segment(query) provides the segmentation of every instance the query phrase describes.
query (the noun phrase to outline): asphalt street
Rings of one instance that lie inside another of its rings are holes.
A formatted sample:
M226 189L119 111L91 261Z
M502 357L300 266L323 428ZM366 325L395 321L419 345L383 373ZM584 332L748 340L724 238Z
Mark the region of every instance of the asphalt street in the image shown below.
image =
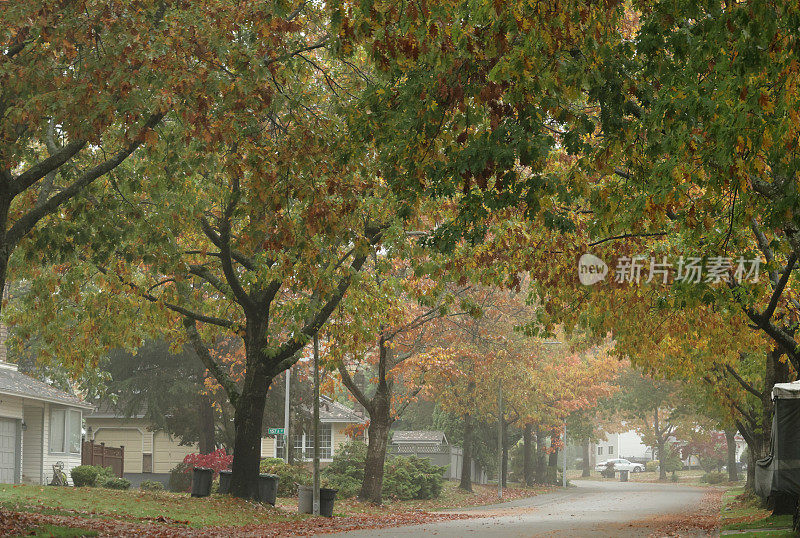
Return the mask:
M650 536L653 532L653 526L636 523L658 515L691 513L698 507L704 494L702 489L674 484L597 481L575 481L576 487L552 493L496 505L457 511L479 516L475 518L401 527L355 531L342 534L348 537L416 537L430 535L440 537L488 536L495 537L564 536L579 536Z

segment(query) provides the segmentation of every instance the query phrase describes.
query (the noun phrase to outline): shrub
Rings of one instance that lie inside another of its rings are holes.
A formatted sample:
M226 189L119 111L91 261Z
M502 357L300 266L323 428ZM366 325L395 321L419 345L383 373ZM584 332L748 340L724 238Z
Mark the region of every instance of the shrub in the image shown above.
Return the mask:
M322 471L321 476L327 487L337 489L337 497L344 498L353 497L359 493L363 481L367 448L366 444L361 441L353 440L339 447L330 464Z
M647 461L645 464L645 470L648 472L656 472L658 469L659 463L658 459L653 461Z
M289 497L297 494L297 485L312 485L312 475L310 471L304 467L299 465L289 465L280 459L274 458L266 458L261 461L260 468L260 473L276 474L279 478L277 495L281 497Z
M98 468L90 465L81 465L71 469L70 473L74 486L78 487L95 486L96 484L98 473Z
M188 471L192 469L183 462L181 462L170 471L170 476L168 486L171 492L186 492L190 490L191 486L191 475Z
M677 477L676 471L672 471L671 480L671 481L675 483L679 481L678 476Z
M73 468L70 472L74 486L79 487L90 486L97 486L107 479L116 477L111 468L98 466L82 465Z
M99 483L101 487L109 489L126 490L131 487L131 483L128 479L114 477L112 478L106 478Z
M406 457L398 456L388 461L385 466L383 488L384 495L402 500L415 499L428 499L438 497L441 492L444 481L443 474L446 468L434 465L427 459L414 456Z
M152 491L160 491L165 489L163 484L161 482L152 480L145 480L140 483L139 490Z
M710 484L719 484L725 482L727 478L726 474L722 472L708 472L701 477L701 481Z

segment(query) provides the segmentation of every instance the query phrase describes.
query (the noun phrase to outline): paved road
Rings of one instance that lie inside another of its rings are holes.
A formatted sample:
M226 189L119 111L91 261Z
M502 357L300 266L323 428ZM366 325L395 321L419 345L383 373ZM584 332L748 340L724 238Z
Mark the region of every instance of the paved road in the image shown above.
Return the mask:
M344 536L356 538L389 537L415 537L429 535L439 537L489 536L496 537L563 536L567 537L584 536L649 536L654 528L630 524L633 522L662 514L677 514L691 512L697 508L704 494L702 489L672 484L662 484L582 481L576 481L576 488L463 512L482 517L421 525L348 532Z

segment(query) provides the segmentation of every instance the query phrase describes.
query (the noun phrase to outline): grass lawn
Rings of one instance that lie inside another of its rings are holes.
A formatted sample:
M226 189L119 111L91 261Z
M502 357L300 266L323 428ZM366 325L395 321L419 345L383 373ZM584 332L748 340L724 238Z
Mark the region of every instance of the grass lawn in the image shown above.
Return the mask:
M743 487L735 487L725 492L722 501L722 531L750 531L742 533L738 532L733 536L751 536L766 537L779 536L788 537L797 535L791 530L792 520L792 515L773 516L770 511L761 507L759 498L750 496L743 496L744 491Z
M425 518L454 518L455 514L433 513L441 509L493 504L498 502L496 486L474 486L474 493L468 493L458 489L456 483L447 481L440 497L436 499L411 501L388 501L378 507L352 499L338 499L334 511L335 519L320 523L319 519L305 514L297 514L297 498L279 498L276 507L220 495L203 498L192 498L187 494L133 490L123 491L98 488L82 488L20 485L0 485L0 521L4 513L17 514L13 533L6 528L5 535L37 533L32 535L69 537L97 535L94 531L80 528L85 525L89 529L114 529L113 525L155 525L160 529L186 532L192 528L258 526L290 528L311 526L345 524L349 518L356 529L366 521L373 523L382 519L395 524L412 523ZM536 495L553 488L529 488L513 487L504 491L503 501ZM25 523L36 520L36 524Z
M98 488L82 488L16 485L0 485L0 507L10 510L92 518L110 518L128 521L151 522L181 525L193 527L243 525L285 521L306 517L297 514L275 509L269 506L224 496L215 495L207 498L195 499L186 494L133 490L123 491Z

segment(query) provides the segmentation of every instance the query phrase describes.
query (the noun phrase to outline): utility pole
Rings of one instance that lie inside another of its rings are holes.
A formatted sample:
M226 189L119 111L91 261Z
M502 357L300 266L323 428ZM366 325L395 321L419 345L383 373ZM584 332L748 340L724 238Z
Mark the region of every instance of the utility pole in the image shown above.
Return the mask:
M314 393L313 416L313 437L314 441L313 452L313 516L320 516L320 460L319 437L319 343L317 333L313 338L314 372Z
M286 375L285 380L285 402L284 425L284 459L288 465L289 462L290 438L290 368L287 368L285 372Z
M502 385L500 381L498 381L498 498L502 500L503 488L502 482L503 476L503 465L502 467L503 459L503 404Z
M567 423L565 417L564 423L563 446L563 470L562 475L563 487L566 488L567 486Z

